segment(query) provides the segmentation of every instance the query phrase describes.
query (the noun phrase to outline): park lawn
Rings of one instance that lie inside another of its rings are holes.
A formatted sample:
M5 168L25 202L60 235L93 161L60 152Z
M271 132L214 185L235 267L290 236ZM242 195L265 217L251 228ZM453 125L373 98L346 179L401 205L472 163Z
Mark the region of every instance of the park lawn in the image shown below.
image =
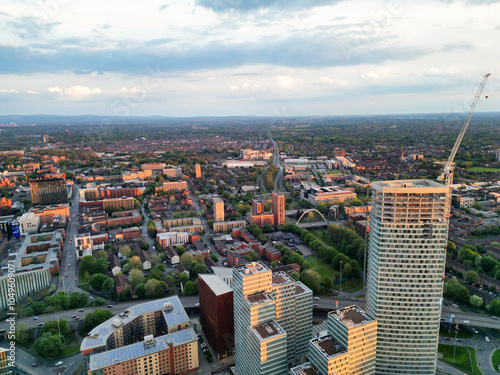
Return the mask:
M464 339L468 339L473 337L474 336L473 332L462 326L459 331L456 337L459 338ZM444 337L455 338L455 333L450 333L447 329L440 329L439 334L440 336ZM448 325L446 323L446 328L447 328Z
M328 233L326 229L314 229L308 231L312 234L325 244L325 245L334 247L334 245L332 241L330 239Z
M79 284L78 287L79 288L85 291L89 292L89 288L88 284Z
M363 284L359 284L356 288L349 290L345 290L348 291L350 293L356 292L362 290L364 286Z
M351 292L351 290L350 289L355 287L359 285L360 281L359 278L353 278L350 280L342 281L342 291L347 292ZM340 283L334 283L334 288L339 289L340 287Z
M500 168L496 168L478 167L473 167L465 169L470 172L500 172Z
M330 264L313 256L309 256L307 260L311 265L312 266L311 268L319 274L321 278L321 281L327 275L335 279L334 274L338 273L333 268Z
M496 371L496 372L500 372L500 367L499 369L500 361L500 349L499 349L495 351L492 357L492 362L493 366Z
M475 349L471 347L456 346L456 351L455 362L453 363L454 346L452 345L438 344L438 352L444 355L442 360L459 369L473 375L481 375L482 373L477 365Z
M328 174L342 174L342 172L338 170L328 170Z
M64 349L62 355L58 358L63 358L71 356L79 352L80 352L80 344L76 344L78 345L66 346Z

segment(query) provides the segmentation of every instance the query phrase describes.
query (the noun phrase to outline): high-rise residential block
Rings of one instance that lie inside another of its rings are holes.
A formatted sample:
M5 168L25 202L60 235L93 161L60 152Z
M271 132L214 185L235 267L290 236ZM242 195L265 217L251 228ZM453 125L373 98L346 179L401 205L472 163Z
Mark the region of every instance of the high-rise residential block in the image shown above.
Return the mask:
M41 205L47 205L63 203L68 203L67 185L65 179L53 178L55 179L34 180L30 182L31 196L32 201L34 205L40 204Z
M164 168L162 171L162 173L171 178L178 178L182 177L182 169L179 167L171 167L169 168Z
M377 334L376 374L434 374L436 367L436 360L443 285L442 278L444 274L449 212L450 208L450 188L430 180L403 180L372 183L373 191L368 261L367 298L367 312L378 321Z
M252 215L259 215L264 213L265 211L265 203L263 199L261 198L255 198L253 199L252 200Z
M201 166L200 164L196 164L195 167L195 178L201 178Z
M349 356L349 375L375 375L375 367L377 335L377 321L364 311L357 306L353 305L342 309L335 310L329 313L327 324L329 334L333 336L336 340L348 350Z
M261 262L255 262L233 268L233 283L236 368L239 374L286 374L287 363L304 358L307 351L307 346L312 334L312 291L300 282L296 282L284 273L273 275L270 269Z
M214 198L213 201L213 206L214 222L223 222L224 220L224 201L220 198Z
M283 225L285 222L285 198L284 194L275 191L275 192L272 193L272 211L274 215L274 219L275 225Z

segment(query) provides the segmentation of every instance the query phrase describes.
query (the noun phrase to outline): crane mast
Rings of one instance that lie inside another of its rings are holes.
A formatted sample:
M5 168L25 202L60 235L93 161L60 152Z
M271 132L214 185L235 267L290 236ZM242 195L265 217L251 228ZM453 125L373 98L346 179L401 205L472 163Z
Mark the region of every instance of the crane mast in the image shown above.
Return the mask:
M467 129L472 116L480 98L482 92L484 88L487 81L491 74L489 73L484 75L481 83L479 86L462 128L459 134L448 158L444 166L442 174L438 178L439 181L447 180L444 183L449 186L453 184L453 174L455 165L453 161L456 154Z

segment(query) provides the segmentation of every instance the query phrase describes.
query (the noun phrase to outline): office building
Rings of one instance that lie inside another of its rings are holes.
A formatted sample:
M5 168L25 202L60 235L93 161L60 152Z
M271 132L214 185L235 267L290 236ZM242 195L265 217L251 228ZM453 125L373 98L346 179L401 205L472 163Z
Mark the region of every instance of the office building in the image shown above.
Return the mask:
M332 374L339 375L351 375L349 368L349 354L345 348L330 335L324 335L310 340L309 345L309 355L311 363L313 363L319 375L328 375Z
M273 275L270 269L261 262L254 262L233 268L234 319L236 363L236 369L239 374L285 374L288 363L305 357L307 346L312 334L312 291L300 282L296 282L284 273Z
M170 191L175 192L179 192L185 190L187 190L187 182L185 181L178 181L174 182L164 182L163 185L163 191L166 192Z
M64 203L68 203L68 197L66 180L62 179L55 178L53 179L35 180L30 182L31 196L32 203L35 205L39 204L42 205L47 205Z
M213 201L213 206L214 222L223 222L224 220L224 201L220 198L214 198Z
M216 353L219 358L227 356L234 348L234 324L233 301L233 291L218 275L210 274L198 274L198 285L200 305L200 322L205 336L211 347Z
M31 211L25 213L18 219L20 232L22 236L23 235L38 233L38 232L40 228L40 218L38 215L34 214L35 213Z
M197 179L201 178L201 166L200 164L196 164L195 167L195 178Z
M328 315L327 325L329 334L348 350L349 367L350 375L375 375L375 367L377 335L377 321L357 306L353 305L345 308L332 311Z
M300 194L301 198L310 202L315 206L321 203L336 204L352 200L356 198L356 192L344 189L334 186L326 186L324 187L311 187L307 189L301 190Z
M169 168L163 169L163 174L170 178L178 178L182 177L182 169L179 167L173 167Z
M284 194L274 191L272 194L272 211L274 215L274 221L276 225L283 225L285 222L285 198Z
M12 208L12 204L10 199L7 199L3 197L1 198L0 199L0 216L6 216L11 214Z
M442 278L444 274L449 212L450 208L450 188L430 180L403 180L397 181L376 182L372 184L373 191L368 261L367 300L367 312L378 321L377 336L376 374L434 374L436 367L436 360L443 285Z

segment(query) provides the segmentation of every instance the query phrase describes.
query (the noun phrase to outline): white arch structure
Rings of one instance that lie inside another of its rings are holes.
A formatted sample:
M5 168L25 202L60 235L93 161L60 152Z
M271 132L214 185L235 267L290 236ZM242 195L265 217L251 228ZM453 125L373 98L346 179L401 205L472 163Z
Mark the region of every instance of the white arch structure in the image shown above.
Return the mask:
M325 223L329 223L328 222L322 214L318 210L314 209L308 209L302 214L298 220L297 219L296 225L298 225L303 216L308 213L314 211L318 213L325 222Z

